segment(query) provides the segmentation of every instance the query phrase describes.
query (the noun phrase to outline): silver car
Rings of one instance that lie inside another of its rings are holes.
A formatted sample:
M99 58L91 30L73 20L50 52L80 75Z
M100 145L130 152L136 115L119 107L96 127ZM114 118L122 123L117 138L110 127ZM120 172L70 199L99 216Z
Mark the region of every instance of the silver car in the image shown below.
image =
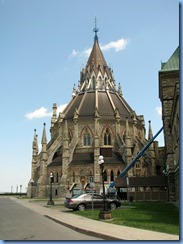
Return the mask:
M104 205L103 198L104 197L100 195L95 193L94 194L88 193L84 193L86 194L76 195L75 195L70 198L65 198L64 205L65 207L70 209L83 211L83 210L92 208L92 204L93 206L93 208L102 209ZM121 206L121 202L117 199L111 199L107 198L105 199L106 209L116 209L116 208Z

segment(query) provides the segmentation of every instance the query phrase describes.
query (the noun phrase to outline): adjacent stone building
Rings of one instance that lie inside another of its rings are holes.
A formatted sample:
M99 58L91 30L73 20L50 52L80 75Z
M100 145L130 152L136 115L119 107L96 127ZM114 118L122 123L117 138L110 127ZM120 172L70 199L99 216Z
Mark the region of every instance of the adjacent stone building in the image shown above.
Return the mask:
M168 179L168 193L169 197L168 197L170 201L179 201L179 136L180 132L179 125L179 46L172 55L167 62L163 63L159 72L159 96L162 103L162 115L164 130L165 151L166 159L165 157L164 172Z
M98 29L94 28L95 35L93 47L85 67L81 72L77 88L74 86L71 99L65 109L57 116L57 105L53 103L53 112L50 129L51 139L47 143L46 132L46 126L44 123L42 138L42 150L38 153L38 145L36 129L34 133L32 161L32 169L31 178L28 188L28 196L39 197L49 197L50 178L49 180L50 173L54 174L53 191L53 197L64 197L69 187L74 183L79 187L83 188L86 183L90 182L91 178L94 180L96 192L99 192L101 185L101 174L98 162L99 155L104 155L104 162L105 186L108 187L111 182L113 182L120 173L131 161L153 136L150 120L149 122L148 135L146 140L146 131L144 117L143 115L137 115L124 98L120 82L117 86L114 76L113 71L107 64L100 47L97 34ZM162 149L158 147L158 143L156 140L148 149L144 154L137 162L135 166L129 170L128 177L146 177L162 175L163 165L164 163Z

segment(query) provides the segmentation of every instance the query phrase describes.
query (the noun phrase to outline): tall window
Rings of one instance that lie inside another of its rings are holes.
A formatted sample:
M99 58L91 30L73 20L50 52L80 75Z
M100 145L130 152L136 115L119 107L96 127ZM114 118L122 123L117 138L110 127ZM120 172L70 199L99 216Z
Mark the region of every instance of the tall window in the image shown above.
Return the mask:
M106 128L106 130L104 134L104 145L111 145L111 134L108 128Z
M83 142L84 146L90 146L91 144L91 137L89 132L87 128L86 128L83 134Z
M59 178L58 171L56 174L56 182L58 183Z

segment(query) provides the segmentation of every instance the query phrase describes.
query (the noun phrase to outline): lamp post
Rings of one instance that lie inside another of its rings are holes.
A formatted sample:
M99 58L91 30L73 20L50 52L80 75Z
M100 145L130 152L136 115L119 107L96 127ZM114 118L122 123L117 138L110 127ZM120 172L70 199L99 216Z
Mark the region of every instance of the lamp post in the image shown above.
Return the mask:
M21 196L22 185L20 185L20 198Z
M53 173L50 173L50 198L47 203L47 205L54 205L54 201L52 199L52 189L53 177L54 179Z
M98 163L100 167L101 171L102 179L103 193L103 210L106 211L105 197L105 193L104 180L104 158L101 154L99 157Z
M30 182L31 184L31 198L33 198L33 188L34 180L32 178Z
M105 198L105 193L104 178L104 157L101 155L100 154L98 161L99 166L100 166L102 178L103 194L103 211L102 209L99 213L99 219L110 219L112 218L112 214L110 210L107 210Z

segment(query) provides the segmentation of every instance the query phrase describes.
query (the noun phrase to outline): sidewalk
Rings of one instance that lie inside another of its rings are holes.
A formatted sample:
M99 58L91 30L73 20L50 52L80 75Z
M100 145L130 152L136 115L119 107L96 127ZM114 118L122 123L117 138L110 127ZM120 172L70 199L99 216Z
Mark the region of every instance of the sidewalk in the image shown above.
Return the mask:
M64 225L77 231L87 234L97 236L103 239L108 240L156 240L154 241L161 240L179 240L179 235L174 235L163 233L152 231L145 230L129 227L122 226L108 223L106 223L103 221L98 221L75 215L71 211L63 209L64 210L53 209L49 207L45 207L46 203L45 201L41 202L32 201L29 199L18 199L13 197L9 197L14 201L50 219L56 222ZM63 203L63 199L59 199L61 200L54 203L59 204Z

